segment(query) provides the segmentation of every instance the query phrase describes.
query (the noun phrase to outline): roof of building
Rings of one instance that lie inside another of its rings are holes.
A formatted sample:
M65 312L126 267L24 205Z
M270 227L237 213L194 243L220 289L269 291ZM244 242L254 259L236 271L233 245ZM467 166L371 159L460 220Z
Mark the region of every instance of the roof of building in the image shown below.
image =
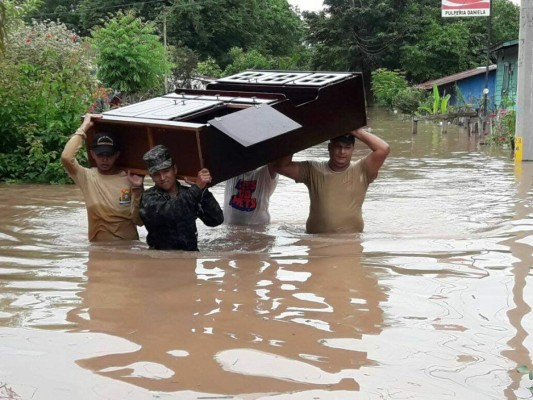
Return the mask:
M438 87L439 86L458 81L474 76L485 73L486 71L486 67L479 67L458 73L441 78L434 80L427 81L415 86L422 89L431 89L435 83ZM489 71L497 70L497 65L494 64L489 66Z
M515 46L518 46L520 40L516 39L515 40L507 41L491 49L493 52L501 49L504 48Z

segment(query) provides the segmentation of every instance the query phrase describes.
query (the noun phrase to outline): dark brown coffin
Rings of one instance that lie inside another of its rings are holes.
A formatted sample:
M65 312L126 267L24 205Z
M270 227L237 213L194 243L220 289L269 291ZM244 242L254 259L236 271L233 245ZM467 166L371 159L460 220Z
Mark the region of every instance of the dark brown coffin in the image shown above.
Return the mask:
M365 101L362 75L358 73L263 71L246 71L239 74L218 80L207 85L206 90L177 89L174 93L103 113L103 117L95 121L95 129L88 133L88 144L95 132L114 132L122 149L118 163L120 167L141 174L148 174L141 156L156 144L163 144L168 147L176 162L179 174L183 176L195 176L201 168L208 168L213 176L213 184L315 145L334 137L366 125Z

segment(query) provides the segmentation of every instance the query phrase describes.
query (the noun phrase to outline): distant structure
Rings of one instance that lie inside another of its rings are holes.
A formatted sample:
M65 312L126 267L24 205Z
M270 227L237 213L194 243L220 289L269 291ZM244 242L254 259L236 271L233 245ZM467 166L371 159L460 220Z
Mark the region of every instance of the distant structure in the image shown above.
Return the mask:
M428 81L418 85L416 87L427 90L432 90L434 85L436 84L441 95L450 94L451 96L448 104L452 106L460 106L464 104L470 104L472 108L477 109L482 105L483 97L483 90L485 87L485 81L486 67L480 67L433 80ZM494 108L495 102L496 80L496 75L497 65L490 65L489 68L488 86L489 90L489 109Z
M507 108L515 109L517 92L518 68L518 40L513 40L504 43L493 49L493 51L497 56L497 71L496 80L495 103L501 109L505 99L507 99Z

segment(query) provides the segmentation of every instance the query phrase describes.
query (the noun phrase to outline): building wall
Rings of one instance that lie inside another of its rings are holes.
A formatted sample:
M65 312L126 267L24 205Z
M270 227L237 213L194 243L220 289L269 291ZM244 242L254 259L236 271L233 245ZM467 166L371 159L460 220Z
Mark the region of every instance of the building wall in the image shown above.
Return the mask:
M502 102L506 97L514 104L516 101L518 69L518 46L516 45L501 49L498 53L498 66L497 70L495 100L497 106L501 108L502 106ZM515 109L515 105L507 107Z
M478 108L482 106L483 96L483 91L485 87L485 73L481 74L457 81L457 86L459 89L467 104L472 104L474 108ZM489 71L488 81L489 97L488 109L494 109L496 81L496 71L494 70ZM456 94L453 105L460 105L463 103L461 97Z

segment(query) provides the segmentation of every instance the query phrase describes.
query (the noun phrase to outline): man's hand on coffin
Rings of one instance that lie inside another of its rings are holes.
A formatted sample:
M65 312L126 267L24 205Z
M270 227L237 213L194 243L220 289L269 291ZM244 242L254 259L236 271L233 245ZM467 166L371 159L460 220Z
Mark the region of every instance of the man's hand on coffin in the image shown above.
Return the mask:
M185 179L186 183L191 184L196 184L200 189L204 189L212 180L212 178L208 169L204 168L199 171L197 177L195 181L189 180L189 179L185 177Z
M131 173L132 172L128 171L128 177L127 175L128 181L129 181L132 188L143 188L144 176Z
M102 118L102 115L98 114L85 114L84 119L80 127L83 131L87 133L88 131L94 127L94 123L93 119L98 119Z

